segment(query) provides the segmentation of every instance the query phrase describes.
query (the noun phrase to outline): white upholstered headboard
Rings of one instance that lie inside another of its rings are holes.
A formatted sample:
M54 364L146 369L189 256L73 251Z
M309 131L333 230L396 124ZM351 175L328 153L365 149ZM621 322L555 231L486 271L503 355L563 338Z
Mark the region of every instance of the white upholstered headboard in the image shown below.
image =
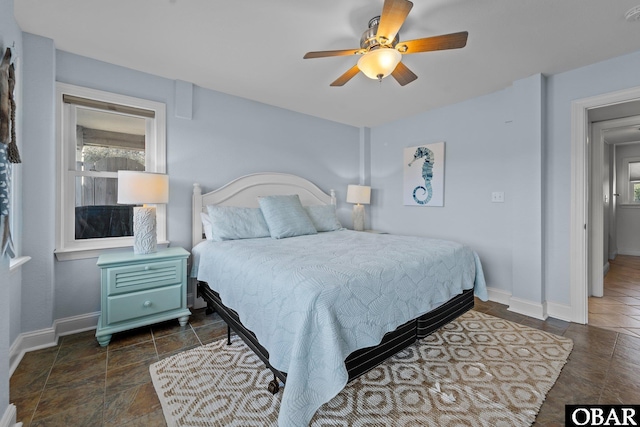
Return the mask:
M194 246L204 240L200 212L206 212L206 205L216 205L246 207L259 207L258 197L270 195L283 195L298 194L303 205L309 205L336 204L335 191L330 189L330 194L325 193L313 183L296 175L280 173L257 173L240 177L213 191L203 194L199 183L193 183L192 226L192 245Z

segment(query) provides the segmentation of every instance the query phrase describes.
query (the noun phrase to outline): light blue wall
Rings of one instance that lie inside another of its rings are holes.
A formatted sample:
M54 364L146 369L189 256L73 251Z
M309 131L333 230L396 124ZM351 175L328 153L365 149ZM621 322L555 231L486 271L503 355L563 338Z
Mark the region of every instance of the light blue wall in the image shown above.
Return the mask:
M22 277L22 299L21 332L40 330L52 327L55 288L53 252L55 248L55 171L56 147L54 118L55 78L54 70L55 60L52 40L24 33L24 90L23 94L24 128L24 145L22 153L23 167L23 198L22 215L25 226L23 228L23 249L25 254L32 257L31 261L24 265Z
M571 103L576 100L640 86L640 51L632 54L623 56L567 72L547 77L547 107L544 166L545 167L543 220L545 225L544 242L546 300L570 305L569 270L570 258L570 229L571 177Z
M476 250L482 259L488 285L510 292L513 249L512 244L512 228L513 162L520 158L514 146L513 117L514 94L512 88L491 94L373 128L371 132L371 174L372 196L371 215L373 228L400 234L427 236L452 240L467 244ZM403 148L445 140L445 182L444 207L403 206ZM492 191L505 191L505 203L491 203Z
M46 52L37 52L45 58L39 62L39 72L32 83L42 82L45 87L38 89L48 93L55 88L50 76L55 76L56 81L167 103L167 171L170 176L170 201L168 205L168 237L172 244L191 249L191 205L192 183L199 182L208 191L242 175L257 172L272 171L298 174L310 179L325 191L336 189L340 219L350 226L350 207L343 202L347 184L357 182L359 174L359 129L193 86L192 120L175 116L176 87L182 92L189 86L166 79L60 51L56 51L51 41L34 35L26 35L34 49L47 45ZM99 274L94 259L59 262L54 260L53 253L55 225L47 223L40 237L30 236L32 242L44 248L37 252L36 261L25 266L25 274L41 278L53 268L51 293L48 282L22 283L31 292L39 292L38 303L54 311L28 319L23 319L23 332L51 327L53 320L100 311ZM47 102L30 115L28 125L36 128L33 132L50 135L27 139L33 150L42 153L36 165L43 170L29 185L25 182L25 214L36 220L30 209L48 213L47 218L55 215L54 191L51 187L55 164L53 121L54 107ZM180 112L186 110L181 100ZM185 93L178 92L180 100Z
M448 238L466 243L477 250L484 264L488 285L509 295L536 304L550 302L570 306L570 271L571 135L571 101L640 86L640 52L638 52L549 77L534 76L515 82L512 87L495 93L424 113L372 129L371 180L373 189L372 228L399 233ZM445 203L444 208L406 207L402 205L402 149L409 146L446 140ZM505 190L505 204L490 203L490 193Z
M511 142L515 157L510 160L510 178L513 190L508 197L512 206L513 233L512 238L512 298L528 303L541 305L544 301L543 272L542 173L543 146L546 80L542 75L536 75L513 83L514 132Z
M0 314L0 320L4 326L0 328L0 420L5 413L9 404L9 349L12 341L10 339L10 329L9 325L11 313L11 298L10 300L11 291L9 285L10 280L9 273L9 256L2 256L0 259ZM2 225L3 220L0 220L0 225ZM1 12L5 8L0 8Z
M9 404L9 348L14 339L20 312L19 288L20 284L19 273L9 276L9 258L5 256L0 256L0 324L3 324L0 328L0 420L5 414ZM19 59L23 51L21 31L14 17L13 0L0 0L0 51L3 55L6 47L12 47L12 59L16 66L16 95L19 94L22 83L22 67ZM22 110L19 104L16 116L19 128L22 118ZM20 236L16 234L16 239L20 247ZM16 132L21 136L21 127Z

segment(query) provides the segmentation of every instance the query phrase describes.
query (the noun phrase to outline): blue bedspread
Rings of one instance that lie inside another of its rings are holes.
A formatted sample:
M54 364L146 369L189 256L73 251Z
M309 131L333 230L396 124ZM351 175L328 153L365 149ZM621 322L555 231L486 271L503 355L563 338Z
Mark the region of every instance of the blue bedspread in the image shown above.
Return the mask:
M348 376L344 363L346 356L357 349L378 344L385 333L408 321L425 313L475 285L475 294L483 300L487 300L487 291L480 262L475 252L468 247L449 241L344 230L277 240L268 238L201 243L194 248L194 268L192 275L218 291L224 304L238 312L241 321L268 351L271 366L288 373L278 420L280 426L306 426L318 408L337 394L346 385Z

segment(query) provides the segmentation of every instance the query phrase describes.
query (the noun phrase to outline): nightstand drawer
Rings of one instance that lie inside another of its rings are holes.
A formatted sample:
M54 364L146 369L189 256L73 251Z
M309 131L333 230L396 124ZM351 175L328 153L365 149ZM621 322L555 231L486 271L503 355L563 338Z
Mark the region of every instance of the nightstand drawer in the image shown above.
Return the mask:
M182 284L162 288L116 296L108 297L107 306L107 317L109 324L134 319L140 317L144 317L171 310L179 309L183 306L182 295Z
M169 260L171 261L158 262L108 268L107 271L108 278L107 282L109 286L108 295L114 295L181 283L184 275L182 260Z

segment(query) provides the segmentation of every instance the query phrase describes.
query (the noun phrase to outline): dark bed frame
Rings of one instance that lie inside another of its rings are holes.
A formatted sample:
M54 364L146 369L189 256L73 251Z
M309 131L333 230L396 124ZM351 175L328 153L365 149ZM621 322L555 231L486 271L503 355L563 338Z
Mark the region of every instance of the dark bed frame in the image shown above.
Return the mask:
M450 322L472 308L474 304L473 288L463 292L437 308L400 326L396 329L386 334L378 345L357 350L352 353L346 358L345 363L349 377L349 382L375 367L391 356L410 345L418 339L424 338L442 326ZM269 353L258 341L253 332L244 327L235 311L225 306L222 302L218 293L210 288L206 282L198 281L197 286L197 294L207 302L207 313L218 312L222 319L228 324L228 344L231 344L231 334L232 330L246 343L274 374L274 378L268 385L268 390L274 394L279 391L280 381L284 384L286 380L286 374L272 367L269 362Z

